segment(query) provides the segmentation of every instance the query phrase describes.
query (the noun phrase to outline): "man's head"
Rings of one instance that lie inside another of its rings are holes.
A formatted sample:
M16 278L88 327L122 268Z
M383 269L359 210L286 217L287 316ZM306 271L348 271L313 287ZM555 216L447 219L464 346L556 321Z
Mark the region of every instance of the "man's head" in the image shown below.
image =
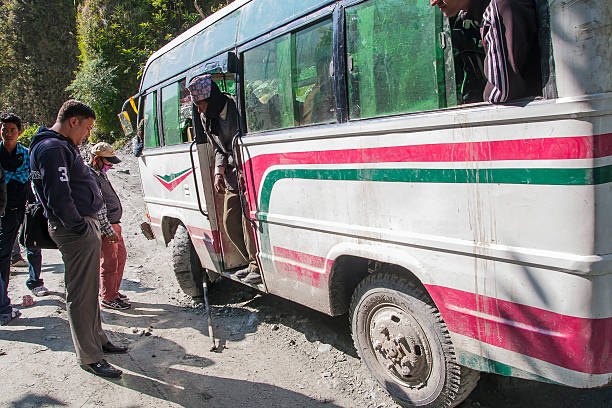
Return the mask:
M19 116L13 113L7 113L0 116L1 129L0 133L5 144L9 144L11 145L16 144L19 137L22 133L22 122Z
M88 138L93 127L96 117L95 113L92 108L82 102L72 99L65 102L60 109L55 123L52 129L57 131L71 140L75 145L79 145Z
M104 142L100 142L92 147L91 152L92 155L91 160L91 164L102 171L104 168L108 169L114 165L119 163L122 161L116 157L113 147L108 143Z
M462 10L466 11L469 7L472 0L430 0L430 5L435 6L437 5L443 14L447 17L451 17L455 16Z
M213 83L211 75L207 74L196 77L191 80L189 84L188 89L191 95L192 103L196 105L200 113L205 113L207 109L208 103L207 99L210 98L212 90L212 83Z

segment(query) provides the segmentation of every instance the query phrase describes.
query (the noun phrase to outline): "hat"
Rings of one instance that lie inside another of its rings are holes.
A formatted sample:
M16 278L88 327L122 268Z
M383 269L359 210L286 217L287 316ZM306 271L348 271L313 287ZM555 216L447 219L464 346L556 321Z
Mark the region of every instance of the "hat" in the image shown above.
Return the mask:
M91 152L93 155L107 159L111 163L116 164L122 161L116 157L113 147L108 143L104 142L100 142L92 147Z
M211 93L212 82L211 75L206 74L193 78L190 82L188 88L191 95L192 101L194 103L204 100L210 97Z

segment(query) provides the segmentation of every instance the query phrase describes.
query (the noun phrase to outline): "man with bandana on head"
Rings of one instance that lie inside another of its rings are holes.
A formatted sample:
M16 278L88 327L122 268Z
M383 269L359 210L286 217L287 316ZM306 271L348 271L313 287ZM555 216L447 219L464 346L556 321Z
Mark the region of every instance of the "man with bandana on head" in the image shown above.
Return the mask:
M193 78L190 82L188 87L193 103L197 108L201 115L202 124L208 139L213 147L215 158L214 187L215 192L224 195L223 222L230 239L239 252L249 261L249 266L234 273L235 276L250 284L258 284L262 282L259 268L255 256L255 242L252 229L248 221L244 216L242 211L239 194L237 172L232 153L232 141L238 130L238 113L234 100L222 93L209 74Z

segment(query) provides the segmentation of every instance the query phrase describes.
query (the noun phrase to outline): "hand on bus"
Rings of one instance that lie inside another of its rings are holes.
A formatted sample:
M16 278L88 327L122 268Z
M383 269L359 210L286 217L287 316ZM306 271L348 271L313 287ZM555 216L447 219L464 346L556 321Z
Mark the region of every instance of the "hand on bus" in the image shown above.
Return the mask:
M223 174L221 174L217 173L216 175L215 173L214 184L214 188L217 193L221 194L225 193L226 187L224 178Z

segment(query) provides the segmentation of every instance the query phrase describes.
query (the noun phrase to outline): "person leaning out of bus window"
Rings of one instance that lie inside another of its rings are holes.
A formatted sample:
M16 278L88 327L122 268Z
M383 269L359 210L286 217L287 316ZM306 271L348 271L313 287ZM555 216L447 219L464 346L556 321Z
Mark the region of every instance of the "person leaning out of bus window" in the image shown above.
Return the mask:
M214 190L219 194L224 194L223 223L233 244L249 262L248 267L235 272L234 275L246 283L255 284L261 283L260 271L255 256L255 243L252 229L248 221L244 218L239 197L237 172L232 153L232 141L238 130L238 114L234 100L222 93L210 75L202 75L191 80L188 87L192 101L196 106L201 115L202 123L208 138L213 147L215 158Z
M493 103L503 103L511 100L525 97L541 95L541 75L535 5L533 0L430 0L431 6L437 6L446 17L452 17L457 16L462 19L470 20L479 25L482 42L485 48L484 72L487 79L483 96L484 100Z

